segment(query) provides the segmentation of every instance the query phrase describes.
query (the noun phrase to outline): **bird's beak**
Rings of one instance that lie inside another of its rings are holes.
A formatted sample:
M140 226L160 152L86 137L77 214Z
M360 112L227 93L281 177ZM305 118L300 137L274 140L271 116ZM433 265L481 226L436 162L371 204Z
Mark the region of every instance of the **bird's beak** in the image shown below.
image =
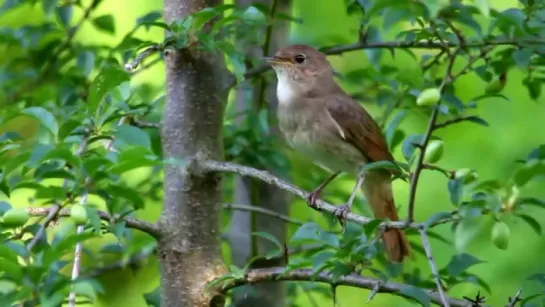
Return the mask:
M282 64L287 62L287 60L285 59L280 58L276 56L271 56L273 57L262 57L261 59L272 65L277 64Z

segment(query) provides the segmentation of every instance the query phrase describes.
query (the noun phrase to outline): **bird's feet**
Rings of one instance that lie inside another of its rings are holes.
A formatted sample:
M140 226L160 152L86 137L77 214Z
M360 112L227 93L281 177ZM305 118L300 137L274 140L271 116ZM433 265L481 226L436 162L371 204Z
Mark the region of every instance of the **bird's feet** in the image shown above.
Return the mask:
M335 211L334 213L342 227L344 227L346 222L346 219L349 212L350 214L351 209L349 208L351 208L350 204L343 204L345 205L338 206Z
M314 209L319 211L319 209L316 204L317 201L320 197L320 192L321 192L318 188L310 193L306 199L307 201L308 206Z

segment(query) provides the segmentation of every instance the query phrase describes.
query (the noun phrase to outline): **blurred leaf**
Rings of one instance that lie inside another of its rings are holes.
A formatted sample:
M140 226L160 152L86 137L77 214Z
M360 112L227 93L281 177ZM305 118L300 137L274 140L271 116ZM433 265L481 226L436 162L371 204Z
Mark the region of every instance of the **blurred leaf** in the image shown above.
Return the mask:
M322 229L319 225L312 222L309 222L299 227L293 236L291 237L290 242L305 241L309 240L312 241L316 241L330 246L336 248L340 247L339 240L337 236L333 234L327 232Z
M431 302L430 298L429 297L423 290L410 285L402 286L399 293L406 296L406 297L411 298L418 302L423 306L425 307L429 307Z
M474 256L464 253L453 256L450 261L447 265L446 268L441 270L442 271L446 270L449 276L455 277L458 276L464 272L470 267L480 263L485 263Z
M95 78L90 86L88 102L88 106L91 112L95 112L99 104L108 92L112 90L118 86L122 83L130 80L130 74L127 72L118 68L111 67L107 67L100 72Z
M148 306L156 307L160 307L161 298L160 294L161 295L160 287L157 287L156 289L151 292L145 293L143 295L147 305Z
M270 241L275 244L278 249L281 250L283 249L283 245L278 240L275 236L269 233L263 232L252 232L253 237L254 236L257 236L267 240Z
M128 125L122 125L117 128L115 135L116 143L119 142L125 146L141 146L147 148L151 148L151 141L149 136L144 130L134 126Z
M431 216L424 224L424 228L425 230L429 228L430 226L439 221L445 219L453 217L451 212L438 212Z
M406 160L409 161L413 155L415 148L414 144L421 144L424 139L424 135L420 134L414 134L416 135L411 135L407 137L403 143L402 148L402 152Z
M487 18L490 16L490 8L488 4L488 0L473 0L474 3L481 13L481 14Z
M57 122L55 118L52 113L45 109L41 107L32 107L25 109L22 113L32 117L40 121L41 124L47 129L55 136L57 136L59 127Z
M523 220L539 235L543 234L542 233L542 228L540 224L535 218L525 214L514 214Z
M451 203L457 206L460 204L463 194L463 178L460 178L456 179L450 179L448 182L448 187L450 199Z
M44 12L45 16L50 16L53 11L55 10L57 4L57 0L42 0L42 8Z
M530 63L531 58L533 54L533 50L526 48L522 48L524 49L519 49L514 52L513 54L513 58L515 62L519 67L523 68L527 68Z
M384 160L380 161L368 163L364 166L363 171L366 173L370 171L378 169L391 170L396 172L400 172L401 168L395 163L390 161Z
M115 32L115 23L114 18L112 15L108 14L109 15L103 15L92 19L92 24L98 29L102 31L107 33L114 34Z

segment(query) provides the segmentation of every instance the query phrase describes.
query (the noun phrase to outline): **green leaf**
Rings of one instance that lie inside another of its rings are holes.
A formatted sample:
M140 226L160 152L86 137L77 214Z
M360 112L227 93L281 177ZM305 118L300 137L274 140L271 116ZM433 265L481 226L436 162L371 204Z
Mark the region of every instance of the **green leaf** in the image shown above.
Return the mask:
M17 282L21 282L23 278L23 268L18 262L14 262L8 259L4 258L0 258L0 270L2 277L2 279L12 279L12 280Z
M283 246L277 238L273 235L269 233L263 232L252 232L252 233L253 236L257 236L272 242L281 250L283 249Z
M127 72L118 68L112 67L107 67L100 72L95 78L92 83L90 87L88 102L88 106L91 112L95 112L97 109L99 104L108 92L114 89L122 83L130 80L130 74Z
M102 31L107 33L114 34L115 32L115 23L114 18L112 15L108 14L109 15L103 15L92 19L92 24L98 29Z
M141 146L147 148L151 148L151 141L149 135L143 130L137 127L129 125L123 125L118 127L116 133L115 132L116 145L122 145L119 147L128 146Z
M71 22L73 14L73 6L69 4L66 4L56 8L56 14L57 18L63 27L66 29L68 28Z
M89 51L84 51L86 52L78 53L76 61L77 61L77 65L81 70L85 76L89 76L93 69L95 64L95 56L93 52Z
M402 152L404 156L407 161L410 161L411 157L412 157L416 147L415 148L414 144L421 144L424 138L424 135L420 134L415 134L417 135L411 135L407 137L404 141L402 145Z
M337 248L339 247L339 240L337 236L333 234L327 232L322 229L317 223L309 222L299 227L295 234L291 237L290 242L306 241L308 240L313 241L317 241L332 247Z
M57 136L59 127L57 122L55 118L52 113L45 109L41 107L32 107L25 109L22 113L26 115L30 116L36 119L55 136Z
M409 298L411 298L415 300L425 307L429 307L431 302L431 301L428 295L421 289L414 287L415 286L405 285L407 286L402 286L399 293Z
M145 293L143 295L146 302L147 306L158 307L160 307L161 298L160 293L161 295L160 289L161 291L160 287L157 287L156 289L151 292Z
M368 172L372 170L380 169L391 170L396 172L400 172L402 171L400 167L395 163L390 161L384 160L383 161L379 161L366 164L364 168L363 169L364 172Z
M456 179L450 179L448 182L448 187L450 199L451 203L457 206L460 204L463 194L463 178L460 178Z
M485 262L473 256L466 253L463 253L458 255L454 255L451 259L449 263L446 267L446 270L449 276L454 277L458 276L464 272L470 267L480 263L484 263Z
M532 50L527 48L522 48L524 49L519 49L514 52L513 54L513 58L515 62L519 67L523 68L527 68L530 63L533 52Z
M424 228L425 230L435 223L443 219L446 219L452 217L452 213L448 212L438 212L431 216L424 224Z
M517 216L527 223L538 235L541 235L542 233L542 228L540 224L535 218L525 214L516 214L516 216Z
M106 191L114 198L118 197L123 198L127 200L137 209L144 208L144 201L140 194L134 189L125 186L112 184L108 186Z
M474 3L481 13L481 14L487 18L490 16L490 9L488 4L488 0L473 0Z
M73 167L79 167L81 164L81 159L77 156L69 149L65 147L58 147L48 151L40 161L41 162L43 162L49 160L58 160L56 159L62 160L68 163Z
M46 17L49 17L55 9L57 4L57 0L42 0L42 8Z
M103 292L102 288L99 283L94 280L77 280L73 286L72 291L76 293L77 295L82 296L87 298L93 303L96 301L97 297L97 292Z
M37 189L34 197L37 199L61 199L66 197L66 195L67 191L63 188L58 186L42 186Z

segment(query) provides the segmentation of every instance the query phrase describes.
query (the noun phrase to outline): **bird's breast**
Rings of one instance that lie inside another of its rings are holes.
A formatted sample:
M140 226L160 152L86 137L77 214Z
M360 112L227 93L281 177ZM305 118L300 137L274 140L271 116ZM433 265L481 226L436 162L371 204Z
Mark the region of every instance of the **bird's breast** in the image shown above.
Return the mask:
M328 118L322 114L320 108L306 108L297 103L290 105L279 105L278 110L278 117L279 127L287 142L299 153L330 172L335 172L342 171L350 173L357 172L358 167L361 167L365 160L363 156L354 146L340 138L335 128L331 127L331 123L327 122Z

